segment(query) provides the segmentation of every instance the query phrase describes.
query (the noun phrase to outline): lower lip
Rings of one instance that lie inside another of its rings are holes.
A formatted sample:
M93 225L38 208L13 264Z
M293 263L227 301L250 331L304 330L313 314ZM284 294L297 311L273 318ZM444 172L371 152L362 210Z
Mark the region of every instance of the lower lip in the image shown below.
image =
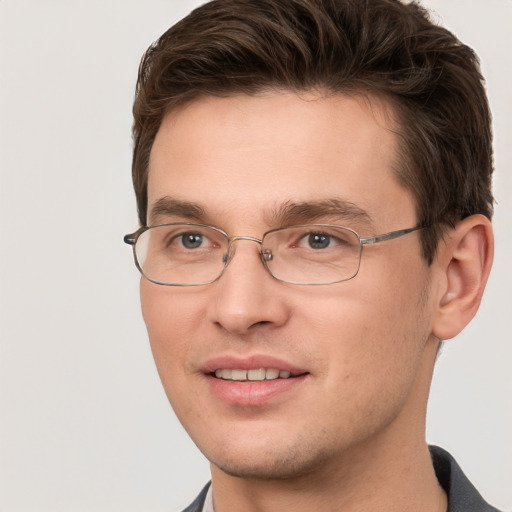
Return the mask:
M307 376L307 374L296 377L292 377L285 379L280 379L257 381L232 381L220 379L208 374L207 379L211 390L216 397L229 404L249 406L261 405L267 403L276 397L292 390L303 383Z

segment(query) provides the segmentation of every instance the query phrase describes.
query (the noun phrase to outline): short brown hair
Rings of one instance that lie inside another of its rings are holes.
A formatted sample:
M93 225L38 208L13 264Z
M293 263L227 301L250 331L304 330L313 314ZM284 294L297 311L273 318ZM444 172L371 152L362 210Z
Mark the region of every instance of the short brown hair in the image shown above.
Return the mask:
M493 168L491 118L477 55L448 31L432 22L427 11L415 2L406 4L396 0L215 0L198 8L162 35L145 53L140 66L134 105L134 145L132 171L140 223L147 223L147 189L149 157L153 142L165 114L175 107L203 95L253 94L273 88L300 92L319 88L330 93L358 92L383 95L390 100L398 120L400 147L396 177L416 198L418 224L432 227L422 232L423 253L428 262L432 261L443 226L450 225L467 216L479 213L491 218L493 207L491 176Z

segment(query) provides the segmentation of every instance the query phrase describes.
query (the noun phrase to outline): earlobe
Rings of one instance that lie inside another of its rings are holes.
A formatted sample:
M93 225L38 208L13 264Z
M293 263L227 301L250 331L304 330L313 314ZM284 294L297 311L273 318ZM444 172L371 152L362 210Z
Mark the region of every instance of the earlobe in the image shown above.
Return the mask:
M439 339L443 340L453 338L466 326L477 312L490 271L492 265L494 244L492 227L490 222L484 215L473 215L459 222L447 235L445 240L441 241L436 259L434 263L442 278L442 284L439 288L432 333Z

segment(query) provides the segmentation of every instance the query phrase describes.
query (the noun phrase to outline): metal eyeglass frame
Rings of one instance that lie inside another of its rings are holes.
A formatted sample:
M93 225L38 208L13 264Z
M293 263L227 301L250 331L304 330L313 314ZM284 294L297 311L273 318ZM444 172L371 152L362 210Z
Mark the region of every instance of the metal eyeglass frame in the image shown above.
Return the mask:
M287 283L307 286L324 285L328 285L350 280L356 277L359 272L361 259L362 251L364 245L371 245L385 241L396 239L412 232L424 229L429 226L420 225L410 228L393 231L378 235L363 238L353 229L343 226L328 224L309 224L293 226L287 226L270 230L264 233L261 239L249 236L237 236L231 237L222 229L210 225L184 222L178 222L174 223L169 223L152 226L143 226L134 232L130 234L125 235L123 239L125 243L132 246L133 255L136 267L143 276L153 283L165 286L200 286L210 284L220 279L227 267L234 253L232 250L232 242L239 240L245 240L257 242L261 246L265 237L271 233L287 229L313 226L311 227L340 228L351 232L358 238L360 247L358 264L356 272L350 277L326 283L303 283L282 279L274 275L266 263L272 259L272 253L260 252L262 263L272 277L279 281ZM214 279L208 282L202 283L168 283L159 281L151 278L144 273L138 261L136 250L136 243L139 237L146 231L152 228L175 225L193 226L212 229L221 234L226 238L228 245L228 251L224 258L224 267L218 276Z

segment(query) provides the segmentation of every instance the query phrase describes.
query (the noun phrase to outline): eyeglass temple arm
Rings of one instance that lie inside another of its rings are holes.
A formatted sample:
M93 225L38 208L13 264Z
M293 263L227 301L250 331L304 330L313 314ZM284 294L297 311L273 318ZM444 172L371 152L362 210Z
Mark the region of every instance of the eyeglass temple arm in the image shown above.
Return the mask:
M409 233L419 230L423 229L428 226L416 226L416 227L394 231L372 237L364 238L360 239L361 244L374 244L380 242L397 238Z
M129 245L135 245L136 241L135 233L131 233L133 234L128 234L123 237L124 244L125 243Z

